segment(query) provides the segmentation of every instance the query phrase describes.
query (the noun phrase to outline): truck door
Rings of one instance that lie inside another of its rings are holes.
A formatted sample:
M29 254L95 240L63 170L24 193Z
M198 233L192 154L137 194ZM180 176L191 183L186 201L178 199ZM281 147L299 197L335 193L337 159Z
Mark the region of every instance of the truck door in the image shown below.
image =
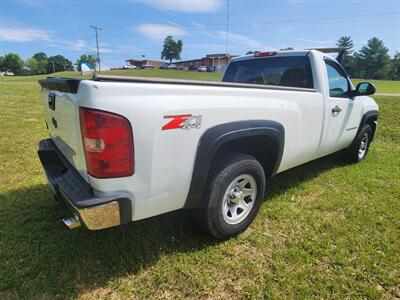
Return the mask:
M356 101L349 96L352 86L348 77L345 71L338 63L331 59L325 57L325 63L328 89L326 94L328 98L327 104L328 113L326 114L328 117L328 127L323 148L323 155L329 154L347 147L352 141L356 133L359 124L356 124L357 116L360 106Z

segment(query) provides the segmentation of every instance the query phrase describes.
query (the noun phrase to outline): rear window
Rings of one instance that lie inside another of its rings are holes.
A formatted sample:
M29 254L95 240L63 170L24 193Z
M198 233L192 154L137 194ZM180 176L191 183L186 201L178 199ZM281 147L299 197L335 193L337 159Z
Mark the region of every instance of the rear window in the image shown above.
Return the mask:
M281 86L308 88L313 88L313 83L310 62L308 56L287 56L283 57L272 57L258 58L239 61L234 61L230 63L225 73L223 80L225 82L230 82L254 84L259 84Z

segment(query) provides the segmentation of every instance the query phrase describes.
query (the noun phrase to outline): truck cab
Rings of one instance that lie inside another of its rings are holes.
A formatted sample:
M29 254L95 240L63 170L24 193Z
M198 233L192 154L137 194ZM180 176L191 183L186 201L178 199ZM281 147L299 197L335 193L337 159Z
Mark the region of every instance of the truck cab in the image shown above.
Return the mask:
M297 155L293 159L294 164L324 156L342 149L352 141L359 126L360 118L368 111L377 111L376 101L365 95L356 95L354 87L347 73L337 60L327 53L316 50L269 52L261 52L232 59L223 76L222 81L250 84L261 84L271 86L286 86L309 89L313 89L319 96L317 100L310 97L299 102L298 108L304 117L301 123L304 138L310 141L302 141L298 143ZM361 88L366 89L375 89L366 83ZM373 122L373 133L376 128ZM309 149L309 145L313 145L313 149ZM329 53L333 48L328 48ZM332 51L338 51L335 47ZM295 166L289 163L289 167Z

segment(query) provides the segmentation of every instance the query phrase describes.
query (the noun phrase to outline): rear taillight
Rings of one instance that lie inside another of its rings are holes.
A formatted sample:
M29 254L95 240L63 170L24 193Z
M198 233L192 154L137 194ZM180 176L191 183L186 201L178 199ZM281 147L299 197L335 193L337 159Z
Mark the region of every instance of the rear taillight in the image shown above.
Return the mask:
M80 107L80 124L88 173L92 176L98 178L110 178L130 176L134 174L134 149L132 129L128 120L120 115L115 114L98 110Z
M277 52L275 51L271 51L269 52L258 52L254 53L254 57L262 57L273 56L277 54Z

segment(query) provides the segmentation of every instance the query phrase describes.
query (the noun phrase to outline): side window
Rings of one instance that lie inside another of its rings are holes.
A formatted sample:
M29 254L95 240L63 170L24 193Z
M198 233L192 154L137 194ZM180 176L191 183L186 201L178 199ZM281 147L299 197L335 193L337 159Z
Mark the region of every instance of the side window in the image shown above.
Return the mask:
M329 91L330 97L344 97L344 98L348 97L349 89L350 91L350 86L346 75L340 67L333 62L329 61L324 61L326 62L326 66L328 78Z

